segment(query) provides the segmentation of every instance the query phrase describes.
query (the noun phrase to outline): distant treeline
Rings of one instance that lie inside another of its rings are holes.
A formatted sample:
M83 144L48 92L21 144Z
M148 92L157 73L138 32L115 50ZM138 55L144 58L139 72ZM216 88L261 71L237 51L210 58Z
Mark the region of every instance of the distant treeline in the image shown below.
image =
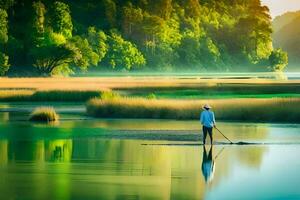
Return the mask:
M271 19L268 8L261 5L260 0L63 0L59 1L41 0L34 1L26 0L0 0L0 74L25 75L50 75L59 73L67 74L81 70L141 70L164 71L168 70L239 71L268 71L281 70L286 66L288 61L287 54L280 49L273 49L271 36L272 32Z
M289 58L289 65L288 69L291 70L295 71L299 71L300 56L300 47L299 49L300 43L299 31L300 23L300 11L296 11L298 12L288 12L280 16L276 17L273 21L273 27L274 31L273 36L273 44L275 48L281 47L284 51L288 52Z

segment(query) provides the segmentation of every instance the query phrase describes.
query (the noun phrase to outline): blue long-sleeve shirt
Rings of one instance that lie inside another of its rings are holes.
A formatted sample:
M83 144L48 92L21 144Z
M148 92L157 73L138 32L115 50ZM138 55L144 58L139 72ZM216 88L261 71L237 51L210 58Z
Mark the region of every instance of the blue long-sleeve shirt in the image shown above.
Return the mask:
M212 111L208 110L204 110L201 114L200 117L200 121L202 125L206 127L211 128L216 124L215 119L214 113Z

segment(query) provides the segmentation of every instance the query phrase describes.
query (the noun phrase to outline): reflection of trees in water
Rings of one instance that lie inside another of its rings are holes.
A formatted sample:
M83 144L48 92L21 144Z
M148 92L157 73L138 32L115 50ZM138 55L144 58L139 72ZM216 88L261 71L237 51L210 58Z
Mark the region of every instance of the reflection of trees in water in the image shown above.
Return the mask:
M141 194L141 195L158 199L170 199L171 175L171 158L170 151L161 146L151 147L142 146L139 141L129 140L98 140L86 140L74 141L74 147L73 160L80 160L84 159L91 160L99 164L98 173L108 173L113 177L108 178L107 182L112 182L116 184L105 184L98 188L101 194L100 197L111 199L116 199L121 194ZM118 176L118 178L114 178L114 176Z
M7 171L0 171L1 177L6 180L5 184L0 184L0 193L5 197L13 197L20 196L25 199L70 199L70 186L71 181L69 173L71 168L68 162L71 158L72 150L72 140L56 140L46 141L42 140L32 141L16 141L0 140L0 166L3 159L5 161L5 156L11 161L22 161L13 167L13 173L8 173L11 168L7 168ZM46 165L45 161L65 162L62 165ZM23 163L23 161L33 161L35 164L25 164L28 162ZM57 173L53 177L53 169ZM23 183L26 183L26 187L24 187Z
M201 172L202 152L202 147L179 147L157 146L142 146L139 141L129 140L113 140L82 139L78 140L52 140L43 142L43 146L33 142L29 151L44 152L45 160L52 161L68 162L72 159L82 161L87 160L92 161L98 164L97 170L103 170L111 176L115 175L120 176L116 181L113 177L106 180L126 183L130 175L130 182L136 184L142 184L138 187L129 187L127 192L132 193L140 192L151 197L152 193L158 194L158 198L165 199L180 197L184 197L200 199L204 197L206 186ZM231 175L232 166L236 164L245 164L250 167L259 167L262 160L265 148L257 147L227 147L216 162L216 170L215 177L212 183L212 187L219 183L220 180ZM104 195L108 195L106 191L110 191L110 195L113 199L117 194L124 192L121 186L108 185L104 187L98 188ZM142 191L147 190L145 185L156 185L150 191ZM214 155L221 149L217 145L214 149ZM27 142L23 147L30 146ZM45 150L37 150L42 147ZM145 177L144 179L137 177Z
M267 151L267 147L261 146L260 147L254 146L240 146L238 147L233 147L236 148L232 151L231 152L229 147L227 150L228 154L225 154L227 162L238 162L239 164L243 164L249 167L254 168L259 168L261 164L264 154ZM238 124L235 126L230 126L228 125L224 127L225 132L230 134L231 132L231 138L236 141L258 141L267 140L268 136L268 127L263 125L242 125ZM230 163L227 164L230 165Z
M220 180L233 175L232 166L237 165L244 165L251 168L259 168L262 162L264 155L268 148L263 146L259 147L241 146L227 146L221 156L219 156L216 162L215 176L212 183L212 187L216 186L220 181ZM221 124L219 128L233 141L262 141L267 140L269 131L267 125L247 124L242 124L234 123L234 125L230 124ZM213 132L218 140L225 140L217 132ZM215 153L218 151L219 147L216 147Z
M72 155L72 140L51 140L49 141L45 141L45 150L46 160L49 161L67 162L71 161Z
M201 168L202 159L203 151L202 153L203 148L199 146L197 147L190 147L168 148L171 152L172 158L172 177L171 192L172 196L171 199L204 199L205 189L206 188L204 179L202 175Z
M0 112L0 121L1 123L9 121L9 112Z
M53 187L53 193L49 195L52 196L52 199L70 199L70 195L71 195L70 191L71 183L71 176L70 178L71 166L70 164L72 157L73 142L71 139L65 140L67 139L64 140L53 140L45 141L45 159L46 161L55 162L61 162L64 164L62 165L55 165L54 164L52 168L46 168L49 170L54 169L59 171L54 178L48 180L51 184Z
M134 194L146 197L155 197L158 199L176 199L180 198L193 199L202 199L205 194L206 187L201 170L202 155L203 147L150 146L143 146L140 141L130 140L92 139L87 139L64 140L34 141L0 141L0 162L5 161L5 153L6 159L15 160L43 161L60 162L68 162L72 160L88 161L94 163L91 165L85 163L83 168L78 165L72 166L67 164L61 165L48 166L43 170L60 170L56 178L50 178L44 174L39 183L46 184L57 187L55 195L59 195L66 196L78 191L89 192L95 195L97 193L98 197L106 197L112 199L116 199L121 194ZM262 161L263 155L266 149L262 147L227 147L216 161L216 170L213 182L212 187L218 184L220 180L232 175L232 170L234 165L244 164L250 167L259 167ZM93 181L97 184L87 186L85 181L79 182L74 181L71 174L76 174L77 178L86 180ZM215 146L213 150L215 156L221 147ZM39 191L42 196L49 193L46 191ZM86 176L80 175L80 173L87 173ZM33 188L38 188L38 185L32 185ZM252 128L246 129L250 131L256 130Z
M264 155L267 151L269 147L261 146L228 146L230 147L226 147L221 156L220 155L216 161L216 166L214 179L212 183L212 187L213 187L217 186L219 182L223 179L225 179L233 175L234 171L233 170L233 166L238 166L243 165L249 168L259 169L263 160Z
M181 147L159 146L143 146L140 141L128 140L86 140L82 141L74 141L74 150L73 159L82 159L97 160L102 163L107 164L113 163L117 165L109 165L110 174L116 172L120 175L130 176L130 183L135 183L140 186L128 189L133 193L139 193L148 196L156 194L159 199L175 199L181 197L187 199L202 199L204 195L205 185L201 170L202 154L202 147ZM122 193L123 189L122 187L112 186L108 189L105 185L105 190L109 190L112 198L118 193ZM103 189L103 195L108 193ZM150 190L149 185L153 185ZM147 179L147 183L143 181ZM144 184L148 187L143 187ZM145 177L144 179L138 177Z
M150 120L144 119L146 120L141 120L141 119L137 121L135 120L121 119L123 120L106 120L98 121L93 125L90 126L107 128L121 130L172 130L198 130L199 128L199 123L194 121L187 121L161 120Z
M268 148L263 146L254 146L250 147L250 146L248 147L239 148L241 149L238 151L236 151L236 156L238 161L242 164L248 167L254 168L258 169L260 166L263 160L263 156L266 151L267 153Z
M0 166L3 165L7 164L8 160L8 140L0 140Z
M9 160L15 161L32 161L43 162L45 158L44 153L44 142L43 140L33 141L28 141L12 140L14 141L10 141L8 145L8 149Z
M155 146L146 148L141 148L142 146L139 142L132 140L113 140L109 139L105 140L101 139L102 140L86 140L74 141L74 145L73 156L74 159L79 159L98 160L102 162L107 162L120 163L117 166L118 169L122 170L123 167L127 169L128 167L132 167L133 172L142 174L147 175L167 175L165 174L171 175L169 170L166 171L166 168L170 168L170 158L169 151L165 151L165 148L161 146ZM134 168L138 168L143 170L134 171ZM124 166L122 165L124 162Z
M9 160L16 161L33 161L37 162L52 161L69 162L72 157L72 140L54 140L46 141L42 140L32 141L28 141L15 140L4 143L3 141L0 141L0 159L8 156Z
M244 124L232 123L234 124L227 123L229 124L224 124L220 125L219 129L227 135L230 139L239 141L242 140L266 140L268 137L268 133L269 133L268 129L270 129L268 127L264 125L250 124ZM219 133L215 131L214 133L217 137L219 140L219 138L223 140L224 139Z

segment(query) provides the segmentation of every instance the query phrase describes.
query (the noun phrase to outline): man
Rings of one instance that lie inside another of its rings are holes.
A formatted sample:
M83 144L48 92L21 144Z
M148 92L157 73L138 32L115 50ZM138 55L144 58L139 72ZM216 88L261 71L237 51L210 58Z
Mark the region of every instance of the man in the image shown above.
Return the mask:
M210 109L212 108L207 104L203 106L204 111L202 112L200 117L200 121L203 126L203 142L204 146L205 144L207 133L209 134L211 141L211 146L213 142L213 135L212 137L213 127L216 127L215 117L213 112Z

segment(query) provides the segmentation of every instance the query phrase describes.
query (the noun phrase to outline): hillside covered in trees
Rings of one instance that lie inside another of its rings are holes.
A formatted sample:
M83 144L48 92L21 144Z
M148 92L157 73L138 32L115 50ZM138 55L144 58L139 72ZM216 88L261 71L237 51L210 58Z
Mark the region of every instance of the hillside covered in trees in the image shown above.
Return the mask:
M63 0L59 1L41 0L32 1L28 0L0 0L0 71L1 75L9 74L14 75L48 75L60 73L67 74L78 71L99 70L127 71L132 70L166 71L175 70L182 71L186 70L209 71L256 71L281 70L287 65L287 54L279 49L273 49L271 36L272 32L271 18L267 7L261 5L260 0L75 0Z
M289 12L275 18L273 22L274 34L273 32L274 47L281 48L285 51L287 51L289 56L289 69L299 71L300 57L299 58L300 52L300 28L299 30L300 24L300 11L296 12Z

